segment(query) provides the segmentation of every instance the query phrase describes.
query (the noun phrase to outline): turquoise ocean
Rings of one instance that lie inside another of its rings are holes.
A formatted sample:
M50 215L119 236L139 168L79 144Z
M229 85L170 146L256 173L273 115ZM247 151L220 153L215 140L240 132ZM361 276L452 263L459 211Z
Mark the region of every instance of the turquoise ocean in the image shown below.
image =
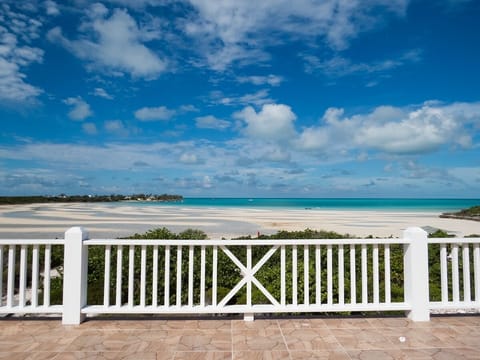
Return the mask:
M414 199L384 198L222 198L207 198L187 197L182 200L184 201L167 203L157 202L128 202L129 205L147 206L198 207L239 208L307 209L344 210L374 210L379 211L383 210L388 211L396 210L401 211L421 211L444 212L456 211L478 205L480 205L480 199Z

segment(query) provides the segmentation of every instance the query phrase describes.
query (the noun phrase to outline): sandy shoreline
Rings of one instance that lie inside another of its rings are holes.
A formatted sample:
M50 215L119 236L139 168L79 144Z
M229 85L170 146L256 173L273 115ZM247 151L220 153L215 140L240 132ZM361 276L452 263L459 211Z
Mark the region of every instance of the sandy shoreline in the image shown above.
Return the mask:
M89 230L91 238L111 238L125 236L164 226L175 232L179 232L188 228L200 229L206 232L210 238L229 238L248 234L255 236L257 232L268 234L281 230L302 230L306 228L333 231L364 237L370 235L381 237L400 237L404 229L411 226L429 226L442 229L463 236L471 234L480 234L480 222L454 219L443 219L438 217L439 213L420 211L376 211L360 210L356 211L334 210L217 208L171 206L133 206L129 205L115 206L98 203L78 203L73 204L41 204L6 206L0 206L0 238L62 238L65 231L72 226L82 226Z

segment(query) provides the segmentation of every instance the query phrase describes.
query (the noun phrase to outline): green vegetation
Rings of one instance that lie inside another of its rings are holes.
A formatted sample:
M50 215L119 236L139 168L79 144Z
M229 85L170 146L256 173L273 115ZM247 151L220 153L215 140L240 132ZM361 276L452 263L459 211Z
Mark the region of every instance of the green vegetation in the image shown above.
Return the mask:
M464 209L454 213L445 213L440 215L441 218L453 218L469 220L480 221L480 206L473 206L473 207L466 209Z
M118 195L114 194L110 195L69 195L61 194L57 196L0 196L0 205L13 205L22 204L45 203L56 203L93 202L107 202L132 201L148 201L171 202L179 201L183 200L183 197L179 195L174 195L164 194L160 195L148 194Z
M104 246L91 246L89 249L88 304L103 304L104 270L105 263ZM177 303L176 292L177 274L176 270L177 258L180 250L182 258L182 281L181 304L188 303L188 247L171 246L170 255L169 304ZM242 278L239 269L223 251L218 250L218 272L217 297L219 302ZM255 275L258 280L276 299L280 299L280 251L277 251ZM391 260L391 292L393 301L403 299L403 246L393 244L390 248ZM256 239L344 239L353 237L333 232L307 229L303 231L280 231L272 235L261 235ZM203 231L190 229L177 234L165 228L158 228L142 234L134 234L128 239L193 239L202 240L208 237ZM297 246L297 299L300 304L304 300L304 246ZM290 304L293 300L292 277L293 255L291 246L287 246L286 251L286 290L286 301ZM141 247L136 246L134 252L134 302L138 305L140 295ZM164 275L165 251L163 247L159 247L158 256L158 276L159 284L157 297L160 304L164 304ZM213 250L209 246L206 251L206 302L212 303L212 264ZM128 247L124 246L122 253L122 303L128 302ZM147 247L146 290L147 305L151 303L153 263L153 247ZM315 303L315 246L309 246L309 272L310 302ZM197 248L194 254L194 302L198 302L200 297L200 252ZM334 302L338 300L338 247L332 246L332 257ZM345 269L344 281L345 289L344 293L346 302L350 301L350 271L349 267L350 247L344 247ZM115 301L117 252L112 248L111 260L110 299L112 305ZM322 247L321 267L322 289L322 303L327 301L326 286L327 268L326 249ZM252 263L256 264L268 251L270 247L252 246ZM242 263L246 264L246 248L242 246L229 246L228 248ZM358 285L361 281L361 246L355 246L356 266L356 281ZM373 290L372 260L370 255L368 261L368 272L369 301L373 301ZM229 302L229 304L246 304L246 290L245 285ZM257 286L252 285L252 301L258 303L269 303ZM380 269L383 269L384 259L382 250L379 254ZM381 301L385 299L383 286L380 290ZM356 296L358 302L361 298L361 291L359 287ZM381 283L385 273L381 270L380 275ZM367 251L371 254L373 246L368 246ZM251 239L250 235L237 239Z

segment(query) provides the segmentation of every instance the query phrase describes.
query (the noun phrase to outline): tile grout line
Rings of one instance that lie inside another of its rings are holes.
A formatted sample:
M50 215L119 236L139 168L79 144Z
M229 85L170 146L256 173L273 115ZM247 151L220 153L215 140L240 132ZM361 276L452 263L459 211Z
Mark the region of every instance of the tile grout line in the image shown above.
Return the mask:
M287 343L287 342L282 329L279 323L278 319L277 318L276 323L279 329L286 348L289 356L289 359L292 360L292 355Z
M234 321L230 320L230 332L231 348L231 360L235 359L234 358L233 340L233 322Z
M330 333L334 338L337 343L344 352L348 358L352 360L352 358L348 352L348 351L344 346L337 338L332 331L332 329L327 323L327 328Z

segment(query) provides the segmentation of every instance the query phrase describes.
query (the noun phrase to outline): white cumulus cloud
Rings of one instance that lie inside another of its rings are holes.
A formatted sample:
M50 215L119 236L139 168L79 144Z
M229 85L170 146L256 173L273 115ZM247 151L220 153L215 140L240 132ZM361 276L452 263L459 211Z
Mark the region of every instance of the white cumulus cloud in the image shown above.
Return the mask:
M227 129L230 125L230 122L217 118L216 117L212 115L207 115L209 116L204 116L195 118L196 127L198 128L211 129L223 130Z
M115 9L110 16L107 8L97 2L88 9L89 16L80 25L80 35L78 39L71 40L64 36L60 27L55 27L48 32L48 40L59 43L78 57L90 63L90 69L97 70L104 70L113 75L129 74L135 78L154 79L167 70L167 62L144 44L157 37L157 33L148 29L139 27L135 19L125 10Z
M327 154L341 153L351 151L376 150L384 153L400 155L405 154L420 154L432 152L445 145L468 147L472 142L472 134L466 129L472 125L480 122L480 103L459 103L445 104L433 102L427 102L420 106L404 107L380 106L368 113L345 116L343 109L331 108L326 111L319 125L304 129L299 135L297 142L298 148L310 151L317 151Z
M244 121L246 125L245 132L249 137L271 140L276 140L289 139L295 134L294 123L296 116L288 105L281 104L264 104L259 112L256 112L254 108L249 106L234 114L235 118Z
M94 88L93 95L104 98L109 100L113 100L114 98L113 96L108 93L107 92L105 89L96 87L98 88Z
M56 16L60 14L60 9L59 11L58 4L54 1L50 0L46 0L44 3L45 8L47 15Z
M286 0L265 0L260 2L254 0L234 1L189 0L197 12L182 23L185 33L197 40L198 46L208 65L215 70L222 71L234 62L241 63L256 62L270 58L265 49L269 45L284 41L286 37L300 38L314 42L320 40L337 51L347 48L351 39L357 37L360 32L366 31L382 23L387 15L403 16L409 0L373 0L369 1L353 0L348 1L328 0L321 1L311 0L290 1Z
M72 108L67 115L73 120L77 120L81 121L93 115L89 104L84 101L81 97L70 97L66 99L65 98L64 103L72 107Z
M169 120L175 115L176 111L168 108L164 106L160 106L158 107L144 107L135 111L135 116L138 120L143 121L148 121Z
M270 75L262 76L258 75L246 76L241 76L236 79L241 83L250 83L256 85L263 85L278 86L284 81L283 77L277 75L269 74Z
M40 88L29 83L26 71L29 65L36 63L42 63L43 59L44 51L37 47L28 45L39 36L40 22L25 15L14 12L8 6L0 7L0 19L6 18L10 20L0 24L0 101L15 102L33 102L44 91Z

